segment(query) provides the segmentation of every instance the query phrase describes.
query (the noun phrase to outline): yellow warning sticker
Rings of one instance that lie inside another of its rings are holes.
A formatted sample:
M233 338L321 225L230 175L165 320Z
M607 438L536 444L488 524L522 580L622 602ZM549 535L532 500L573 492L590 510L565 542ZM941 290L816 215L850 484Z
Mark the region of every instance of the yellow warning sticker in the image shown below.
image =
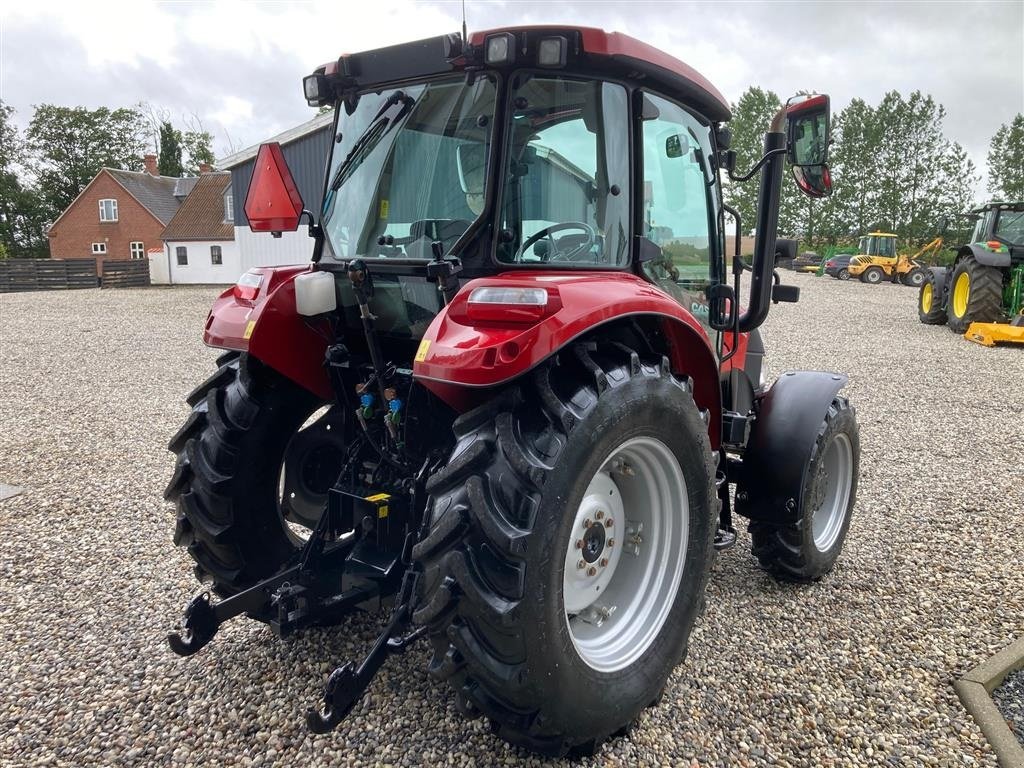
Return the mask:
M369 497L365 497L367 501L374 503L390 499L390 495L386 493L379 493Z
M388 505L382 505L378 507L378 518L383 519L388 517L389 510Z
M423 339L420 344L414 358L414 362L423 362L426 358L431 343L429 339Z
M383 219L387 219L389 214L389 199L381 199L379 209L379 218Z
M389 513L389 506L386 502L390 499L390 495L386 493L379 493L366 498L366 500L377 505L377 510L378 518L381 519L387 518Z
M247 340L250 339L256 324L256 320L250 320L247 324L245 330L243 334L243 339Z

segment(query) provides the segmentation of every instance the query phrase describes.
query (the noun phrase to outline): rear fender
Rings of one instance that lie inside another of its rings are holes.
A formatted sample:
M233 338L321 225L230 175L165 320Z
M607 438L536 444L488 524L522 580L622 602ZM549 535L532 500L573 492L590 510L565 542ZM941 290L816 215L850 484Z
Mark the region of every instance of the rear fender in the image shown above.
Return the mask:
M1010 251L1006 246L1001 244L999 249L995 249L989 248L985 243L974 243L974 244L963 246L958 254L957 260L969 256L973 256L980 264L1000 268L1009 268L1011 265L1011 255Z
M208 346L247 352L278 372L325 400L332 400L333 394L323 364L327 342L311 328L296 311L294 280L299 274L310 271L310 265L258 269L249 270L263 277L255 297L251 299L238 298L234 286L223 292L214 303L207 319L203 339Z
M660 341L674 373L692 378L696 405L710 414L709 433L714 447L718 445L721 413L718 368L712 346L702 326L690 312L655 286L634 275L619 273L558 273L549 271L508 273L466 283L452 302L439 313L425 333L414 363L414 375L427 388L458 411L465 411L489 395L487 391L515 380L581 336L598 336L602 326L639 319L641 327L656 329L660 339L648 339L656 346ZM549 294L550 314L533 322L517 323L483 322L471 320L468 315L468 295L476 288L487 286L544 288Z
M791 371L782 374L758 402L757 413L737 476L736 512L750 519L782 525L795 522L802 507L802 496L815 442L832 400L849 380L845 374L813 371Z

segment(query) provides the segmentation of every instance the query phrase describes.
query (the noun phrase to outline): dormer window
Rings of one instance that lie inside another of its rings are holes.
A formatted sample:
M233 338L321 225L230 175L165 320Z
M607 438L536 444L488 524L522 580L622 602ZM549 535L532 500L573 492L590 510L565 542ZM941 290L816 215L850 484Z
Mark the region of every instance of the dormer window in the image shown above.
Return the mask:
M118 204L116 199L101 199L99 202L99 218L101 222L116 222L118 219Z
M233 210L233 195L232 188L229 186L226 190L223 197L224 201L224 221L230 223L234 221Z

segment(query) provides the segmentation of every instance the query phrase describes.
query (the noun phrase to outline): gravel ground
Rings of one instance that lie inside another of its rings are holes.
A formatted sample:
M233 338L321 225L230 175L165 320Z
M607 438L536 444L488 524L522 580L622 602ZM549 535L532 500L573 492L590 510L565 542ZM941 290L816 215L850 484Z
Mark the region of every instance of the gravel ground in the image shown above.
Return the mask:
M160 497L173 463L164 446L188 413L182 397L209 372L216 353L198 341L214 289L182 288L0 295L0 481L27 489L0 505L0 665L0 765L543 765L492 737L484 723L458 718L449 691L428 681L422 647L388 663L353 716L329 737L306 733L301 715L334 665L367 649L382 619L359 615L339 631L315 631L283 644L259 624L236 620L201 654L184 660L170 654L163 637L196 587L186 556L171 546L172 510ZM765 329L770 375L789 368L836 369L851 374L847 392L859 411L862 451L859 499L845 551L832 575L810 588L776 584L755 566L746 532L735 549L719 558L712 578L707 612L693 633L688 660L674 673L663 704L644 713L632 737L611 742L590 765L995 765L994 755L953 691L952 681L1024 632L1024 571L1021 567L1020 509L1024 508L1020 463L1024 450L1024 349L984 349L941 329L917 324L912 289L792 275L805 293L800 304L775 306Z
M1003 681L992 693L993 700L1010 727L1019 742L1024 746L1024 670L1019 670L1007 676Z

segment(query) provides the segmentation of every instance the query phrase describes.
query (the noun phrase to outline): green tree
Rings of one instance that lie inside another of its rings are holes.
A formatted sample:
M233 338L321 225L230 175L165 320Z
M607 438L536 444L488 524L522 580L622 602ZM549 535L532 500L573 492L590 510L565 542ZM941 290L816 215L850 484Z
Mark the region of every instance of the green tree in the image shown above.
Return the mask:
M182 141L186 157L186 171L188 175L198 175L202 165L214 167L215 159L212 149L212 136L208 131L201 130L189 130L184 133Z
M66 107L44 104L36 108L26 134L26 147L30 154L30 168L34 172L40 189L45 191L46 202L57 212L63 211L77 196L102 167L108 167L126 170L142 170L142 153L145 149L143 116L136 108L90 110L83 107Z
M178 178L184 175L184 170L182 164L182 134L174 128L170 122L165 121L160 124L159 135L159 146L158 171L160 175Z
M18 172L19 161L24 151L23 143L12 121L14 109L0 102L0 258L16 258L20 257L41 258L46 257L48 249L46 228L52 216L37 189L24 183Z
M778 96L770 91L751 85L732 107L733 117L729 124L732 135L730 148L736 152L736 172L743 175L763 156L764 137L773 116L781 106ZM749 234L756 226L758 187L756 176L748 182L728 181L724 191L726 201L740 213L743 234Z
M987 161L989 174L988 190L995 198L1007 201L1015 201L1024 200L1024 113L1018 113L1009 124L1002 124L991 140Z

